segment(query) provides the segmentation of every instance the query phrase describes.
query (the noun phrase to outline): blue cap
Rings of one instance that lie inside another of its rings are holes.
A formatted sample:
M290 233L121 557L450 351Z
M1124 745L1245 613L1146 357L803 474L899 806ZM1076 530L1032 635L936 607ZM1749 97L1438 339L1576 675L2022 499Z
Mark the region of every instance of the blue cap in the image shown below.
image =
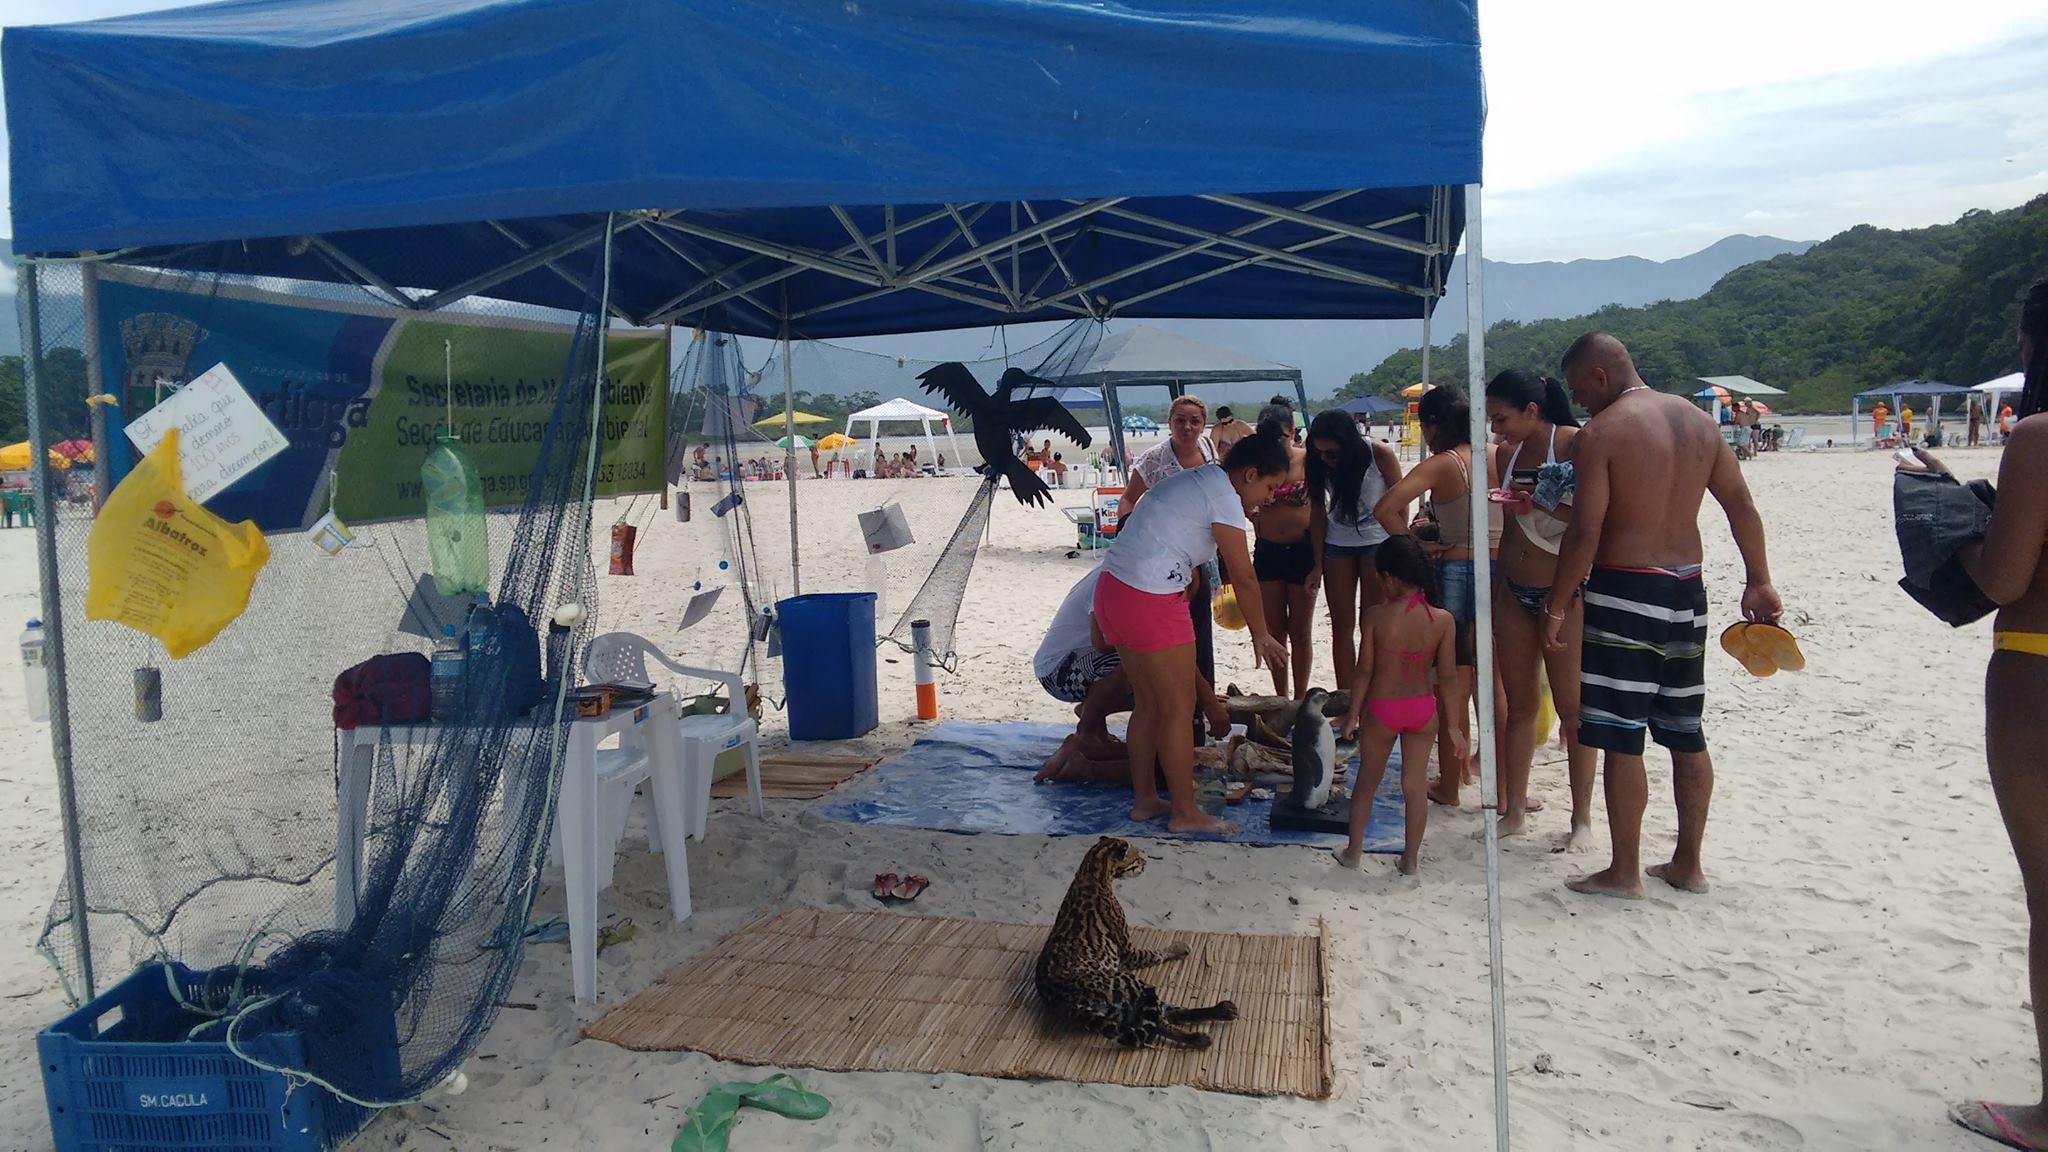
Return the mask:
M39 629L43 627L43 620L31 618L27 623L26 627L30 629Z
M447 637L454 637L456 634L456 629L454 625L450 624L442 624L442 634Z

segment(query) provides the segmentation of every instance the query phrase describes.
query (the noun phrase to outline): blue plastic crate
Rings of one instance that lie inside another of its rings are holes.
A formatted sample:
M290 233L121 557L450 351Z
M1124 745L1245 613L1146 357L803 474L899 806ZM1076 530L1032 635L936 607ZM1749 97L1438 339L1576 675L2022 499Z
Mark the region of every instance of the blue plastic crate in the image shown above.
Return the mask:
M368 1118L365 1112L310 1084L288 1091L285 1078L233 1055L224 1042L187 1041L185 1034L208 1018L183 1008L166 978L166 968L188 1000L195 1000L200 979L182 965L152 963L40 1033L37 1042L56 1152L320 1152L328 1147L327 1133L354 1131ZM298 1067L302 1052L297 1034L254 1036L241 1047L268 1063Z

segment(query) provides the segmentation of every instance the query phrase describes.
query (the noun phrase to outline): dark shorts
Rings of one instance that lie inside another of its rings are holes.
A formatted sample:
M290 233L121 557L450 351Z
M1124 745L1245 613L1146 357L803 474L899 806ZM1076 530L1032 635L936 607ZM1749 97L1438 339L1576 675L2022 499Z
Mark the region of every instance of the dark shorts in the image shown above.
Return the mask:
M1701 726L1705 690L1706 596L1697 567L1680 570L1595 568L1585 586L1579 739L1586 746L1637 756L1645 750L1645 734L1673 752L1702 752L1706 748Z
M1253 552L1253 566L1259 582L1279 582L1295 585L1304 584L1315 567L1315 555L1312 541L1306 538L1289 543L1277 543L1262 539L1256 539Z
M1460 666L1476 665L1476 591L1473 561L1469 559L1437 561L1437 570L1443 607L1450 613L1454 621L1456 658Z
M1326 540L1324 547L1324 558L1355 558L1371 560L1379 546L1378 544L1350 545L1331 543Z
M1081 703L1093 684L1121 669L1120 655L1113 649L1099 650L1089 648L1070 652L1051 673L1040 678L1041 686L1056 699L1073 704Z

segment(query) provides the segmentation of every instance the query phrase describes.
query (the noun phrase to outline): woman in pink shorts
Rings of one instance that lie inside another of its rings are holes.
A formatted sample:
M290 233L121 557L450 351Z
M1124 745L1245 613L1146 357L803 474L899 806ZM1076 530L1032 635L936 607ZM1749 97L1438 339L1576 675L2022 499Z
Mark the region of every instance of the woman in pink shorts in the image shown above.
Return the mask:
M1104 642L1116 648L1136 698L1127 733L1134 797L1131 819L1145 821L1167 814L1169 831L1228 833L1233 827L1201 812L1195 804L1192 776L1194 756L1192 725L1197 681L1193 631L1185 595L1201 567L1212 558L1221 559L1252 632L1256 660L1285 661L1286 646L1268 633L1246 541L1247 513L1267 503L1290 470L1287 446L1272 436L1256 434L1239 439L1219 465L1206 465L1171 475L1150 490L1122 526L1103 562L1094 600L1094 620ZM1166 777L1170 804L1159 799L1154 764Z

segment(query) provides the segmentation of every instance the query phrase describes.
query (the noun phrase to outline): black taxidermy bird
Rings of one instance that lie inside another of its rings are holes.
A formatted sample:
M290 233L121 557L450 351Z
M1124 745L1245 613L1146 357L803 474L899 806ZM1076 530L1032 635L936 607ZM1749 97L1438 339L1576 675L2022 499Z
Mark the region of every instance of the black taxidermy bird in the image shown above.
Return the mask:
M970 371L960 362L938 364L918 377L927 393L942 395L948 405L972 421L975 444L986 464L982 470L992 483L998 474L1009 478L1013 493L1023 505L1051 505L1050 488L1015 454L1014 436L1043 429L1057 432L1085 449L1092 440L1076 418L1051 395L1011 398L1017 389L1054 388L1054 384L1013 367L1004 370L993 396L985 392Z

